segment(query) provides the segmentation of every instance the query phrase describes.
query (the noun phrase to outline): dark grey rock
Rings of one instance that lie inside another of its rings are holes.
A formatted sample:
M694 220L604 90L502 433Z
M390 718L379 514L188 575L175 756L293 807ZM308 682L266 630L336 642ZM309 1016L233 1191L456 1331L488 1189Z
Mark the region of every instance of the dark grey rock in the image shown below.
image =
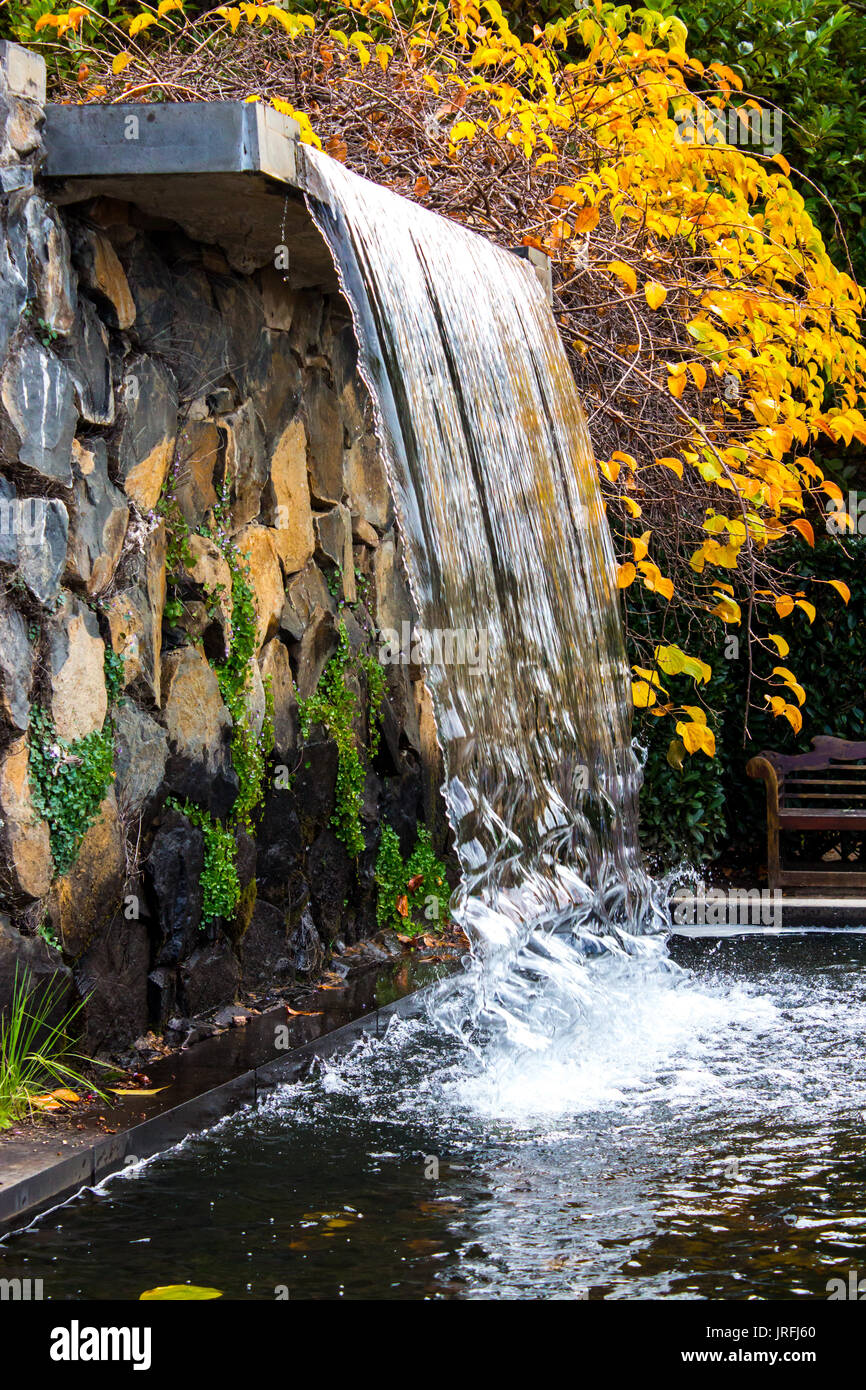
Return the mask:
M170 460L177 429L178 395L177 384L172 374L163 364L148 356L140 356L129 361L124 375L123 392L125 416L117 447L118 468L126 490L146 511L155 506Z
M168 754L168 739L165 730L148 715L129 700L122 700L115 713L115 731L114 764L116 775L115 789L120 803L126 810L136 814L154 798L162 783Z
M72 331L66 342L59 350L70 371L74 387L77 406L82 418L94 424L111 425L116 417L110 358L108 334L90 301L82 296L79 300L78 309Z
M324 947L309 910L305 908L302 913L298 922L290 936L289 944L291 965L296 973L309 976L318 973L324 961Z
M69 533L67 583L83 585L89 595L98 595L107 588L114 576L121 554L129 520L129 508L124 494L110 481L106 445L101 439L95 439L80 449L75 463L74 502Z
M221 936L214 944L201 947L182 963L180 970L180 980L183 1000L188 1014L198 1015L231 1001L237 996L240 980L239 963L228 941Z
M207 277L203 271L192 266L172 277L172 317L169 344L161 350L170 362L178 383L181 398L187 400L208 393L220 384L226 373L228 353L227 328L214 303Z
M73 327L78 299L76 279L71 263L70 244L66 229L56 208L39 197L31 197L24 210L28 259L34 286L35 299L34 314L43 320L52 331L62 336L69 333Z
M8 918L0 914L0 1014L5 1013L11 1002L17 974L19 982L28 978L37 995L52 987L57 993L57 1002L51 1016L55 1024L74 1005L74 990L71 971L64 965L60 952L48 944L41 935L25 936L9 924Z
M9 459L18 462L44 480L70 485L72 481L71 448L77 421L72 381L68 369L55 355L34 340L26 339L7 363L0 388L0 445Z
M79 995L86 1000L84 1011L85 1029L84 1046L88 1055L105 1054L115 1055L130 1047L136 1037L146 1029L148 1021L148 974L150 950L146 925L138 920L129 920L119 912L98 933L75 967L75 979Z
M326 664L337 648L338 637L335 618L329 611L316 606L302 637L297 654L297 668L295 676L298 693L301 698L309 698L315 691Z
M295 777L293 786L298 816L304 843L310 845L319 832L329 825L335 807L336 785L339 763L336 745L332 739L305 743L299 751L300 762Z
M38 603L46 607L52 604L59 594L61 579L66 565L69 519L65 504L57 499L25 499L25 514L28 523L18 536L19 574Z
M266 381L271 359L270 342L265 326L263 306L260 292L252 279L230 279L221 277L213 281L212 293L226 330L226 370L235 382L242 398L259 392Z
M126 247L117 248L120 259L126 273L127 281L135 306L136 313L132 333L141 346L147 350L164 353L170 348L172 312L171 304L172 276L168 266L155 250L149 238L139 231Z
M242 944L242 975L244 987L249 990L260 991L281 986L292 978L291 951L286 918L284 912L264 901L258 901Z
M286 597L280 620L281 627L295 640L300 640L316 608L321 607L332 614L336 614L336 602L329 589L324 575L314 561L310 561L300 573L288 581Z
M310 847L308 865L312 910L321 937L329 941L339 934L344 924L354 880L352 862L344 846L331 829L323 830Z
M341 502L343 495L343 455L344 431L338 401L325 373L320 370L313 370L305 382L303 408L308 434L308 462L311 493L315 501L326 506Z
M194 949L201 924L202 904L201 876L204 868L204 838L202 832L177 811L168 811L155 835L148 861L148 868L157 905L161 944L158 954L158 965L174 964Z
M33 676L34 652L28 638L27 626L23 617L8 601L0 600L0 709L10 724L17 730L23 732L28 729L30 708L29 699Z
M272 788L266 797L256 832L257 855L256 868L258 898L288 908L303 902L307 894L303 863L304 843L292 791Z

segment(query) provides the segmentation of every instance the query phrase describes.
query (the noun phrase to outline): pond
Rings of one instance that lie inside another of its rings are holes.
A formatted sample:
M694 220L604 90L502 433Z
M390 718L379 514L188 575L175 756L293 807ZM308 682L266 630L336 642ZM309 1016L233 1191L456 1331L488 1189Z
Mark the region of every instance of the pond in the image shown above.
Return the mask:
M543 1044L463 1043L434 1018L393 1022L389 1032L278 1092L261 1110L246 1112L53 1211L0 1245L0 1277L42 1278L46 1299L135 1299L150 1286L188 1281L220 1288L229 1298L258 1300L362 1298L827 1299L827 1281L866 1266L866 935L840 931L672 945L633 957L605 952L581 964L586 989L572 1017Z

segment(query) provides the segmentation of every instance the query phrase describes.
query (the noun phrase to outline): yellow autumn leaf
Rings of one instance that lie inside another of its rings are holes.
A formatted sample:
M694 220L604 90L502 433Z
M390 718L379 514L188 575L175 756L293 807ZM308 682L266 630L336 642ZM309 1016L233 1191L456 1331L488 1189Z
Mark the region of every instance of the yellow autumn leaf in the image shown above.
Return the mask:
M615 275L624 282L632 293L636 292L637 284L637 278L634 269L621 260L614 260L604 267L608 272Z
M112 73L117 75L124 71L127 66L133 61L132 55L126 52L121 52L114 56L112 63Z
M636 576L636 572L635 565L630 561L620 564L617 568L617 584L618 588L623 589L629 587L633 582Z
M784 618L788 616L793 612L794 606L794 601L790 596L784 595L779 595L775 601L775 606L778 616Z
M768 633L768 640L774 643L780 656L784 657L789 654L790 648L788 643L780 634Z
M847 584L839 580L829 580L828 583L832 587L841 595L846 606L850 602L851 593Z
M816 608L812 603L804 599L797 599L796 606L803 610L806 614L811 625L814 621L816 616Z
M652 706L656 703L656 695L655 691L650 683L644 680L632 683L632 693L633 703L636 708L648 708Z
M715 736L705 723L693 722L679 722L676 726L677 732L680 736L687 751L691 754L701 751L711 758L715 755Z
M130 23L129 32L130 36L133 37L142 32L152 25L158 22L156 16L146 12L135 16Z
M644 292L647 304L651 309L656 310L663 304L667 296L667 290L663 285L656 281L648 281L644 287Z

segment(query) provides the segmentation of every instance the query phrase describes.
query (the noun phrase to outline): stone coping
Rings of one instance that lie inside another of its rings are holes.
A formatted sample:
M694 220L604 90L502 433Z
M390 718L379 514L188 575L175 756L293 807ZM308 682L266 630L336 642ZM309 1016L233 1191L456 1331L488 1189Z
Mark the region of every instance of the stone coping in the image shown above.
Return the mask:
M121 1099L110 1115L118 1126L116 1134L99 1130L94 1118L82 1133L57 1132L57 1142L36 1142L30 1137L0 1143L0 1238L22 1228L41 1213L124 1168L129 1161L151 1157L247 1105L254 1106L280 1086L301 1077L313 1058L332 1056L348 1048L363 1035L382 1036L392 1018L418 1016L440 981L460 968L457 954L452 962L423 963L399 959L383 971L367 970L330 1004L322 989L310 995L311 1012L289 1014L283 1004L253 1019L248 1027L233 1030L148 1066L148 1075L157 1095ZM297 1045L279 1052L275 1043L275 1026L286 1023Z

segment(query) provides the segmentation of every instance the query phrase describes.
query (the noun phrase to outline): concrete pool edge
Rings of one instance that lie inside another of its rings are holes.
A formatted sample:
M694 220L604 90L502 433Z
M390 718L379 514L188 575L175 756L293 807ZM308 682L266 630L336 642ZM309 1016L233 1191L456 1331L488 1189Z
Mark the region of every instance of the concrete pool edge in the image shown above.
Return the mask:
M33 1219L125 1168L132 1162L151 1158L196 1133L201 1132L248 1105L255 1106L279 1086L299 1078L313 1059L338 1054L366 1035L382 1037L391 1019L418 1016L434 990L460 967L456 962L440 979L414 990L381 1007L368 1011L304 1044L273 1056L255 1067L136 1124L132 1124L116 1134L104 1135L64 1156L45 1161L43 1155L34 1155L31 1171L0 1187L0 1241L27 1226Z

